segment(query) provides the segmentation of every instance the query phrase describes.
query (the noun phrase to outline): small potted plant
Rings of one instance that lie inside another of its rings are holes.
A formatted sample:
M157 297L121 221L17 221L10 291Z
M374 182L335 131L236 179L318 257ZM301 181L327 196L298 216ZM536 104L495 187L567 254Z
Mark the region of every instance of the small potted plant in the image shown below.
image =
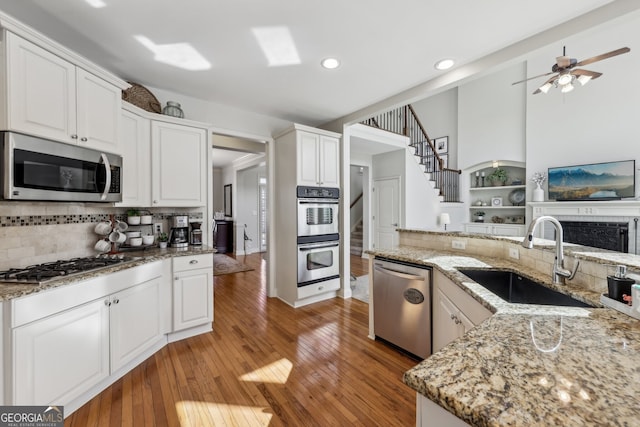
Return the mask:
M505 185L505 184L508 179L506 170L502 169L503 168L497 167L488 177L492 182L494 186Z
M485 211L476 211L474 214L475 218L475 222L484 222Z
M130 225L139 225L141 220L139 210L135 208L131 208L127 210L127 223Z
M167 247L168 242L169 238L167 234L168 233L163 232L158 235L158 237L159 247L162 249L166 249Z

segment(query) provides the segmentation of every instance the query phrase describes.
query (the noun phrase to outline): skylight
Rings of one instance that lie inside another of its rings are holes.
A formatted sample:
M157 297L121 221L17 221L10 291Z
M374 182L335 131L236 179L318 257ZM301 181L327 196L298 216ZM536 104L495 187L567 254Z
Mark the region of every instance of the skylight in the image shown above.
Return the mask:
M301 61L291 34L288 28L284 26L276 26L272 27L258 27L251 29L268 61L269 66L277 66L296 65L301 63Z
M194 71L206 70L211 68L211 64L192 46L188 43L179 43L158 45L145 36L137 35L134 38L153 53L156 61L187 70Z

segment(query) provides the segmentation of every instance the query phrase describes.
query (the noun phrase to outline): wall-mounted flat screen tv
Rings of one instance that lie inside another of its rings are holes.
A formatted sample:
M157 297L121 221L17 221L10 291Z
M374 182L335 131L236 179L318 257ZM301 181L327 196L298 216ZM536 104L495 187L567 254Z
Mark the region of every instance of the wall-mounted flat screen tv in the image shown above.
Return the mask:
M550 168L548 170L548 196L549 200L566 201L603 200L612 200L635 197L635 160L622 161Z

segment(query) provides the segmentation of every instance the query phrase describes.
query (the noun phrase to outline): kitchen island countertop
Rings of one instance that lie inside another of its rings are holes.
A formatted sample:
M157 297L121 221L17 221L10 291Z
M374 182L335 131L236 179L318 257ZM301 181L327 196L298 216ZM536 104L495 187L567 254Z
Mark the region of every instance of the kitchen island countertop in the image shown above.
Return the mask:
M640 425L640 327L640 321L608 308L553 307L507 303L457 271L457 267L502 268L513 270L599 307L599 294L570 285L553 286L547 277L506 260L473 255L469 256L408 246L403 246L395 250L368 252L372 255L432 266L438 269L461 288L495 314L490 318L405 373L403 380L410 387L471 425L478 426L547 426L551 425L618 426Z
M45 283L38 284L0 283L0 301L7 301L16 298L74 283L102 275L111 273L168 258L206 254L212 254L216 252L215 248L207 246L190 246L186 248L169 248L165 249L153 248L147 248L143 250L122 252L122 255L133 259L107 267L76 274L66 277L62 277L50 280Z

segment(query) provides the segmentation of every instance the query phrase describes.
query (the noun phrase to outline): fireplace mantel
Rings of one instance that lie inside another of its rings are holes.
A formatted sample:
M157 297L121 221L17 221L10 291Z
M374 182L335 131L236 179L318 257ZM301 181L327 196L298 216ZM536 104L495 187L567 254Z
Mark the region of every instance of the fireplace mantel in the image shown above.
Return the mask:
M627 217L640 216L640 200L635 200L629 201L617 200L615 201L593 201L541 202L529 202L526 204L532 208L533 217L542 215L561 216L559 215L570 216L601 217Z

